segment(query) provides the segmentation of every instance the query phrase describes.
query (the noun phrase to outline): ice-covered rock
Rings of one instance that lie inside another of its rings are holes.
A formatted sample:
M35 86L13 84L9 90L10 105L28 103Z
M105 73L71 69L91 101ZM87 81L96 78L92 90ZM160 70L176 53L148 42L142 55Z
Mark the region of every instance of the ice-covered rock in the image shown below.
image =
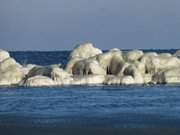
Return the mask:
M16 61L12 58L8 57L10 58L7 58L4 60L0 62L0 85L14 85L19 83L24 77L24 76L23 72L22 72L20 67L18 63L16 63Z
M27 79L28 78L36 76L40 76L38 75L43 76L45 76L51 78L56 81L59 80L63 80L63 79L71 77L71 74L70 74L63 69L58 66L60 65L52 65L48 66L36 66L31 69L27 75Z
M20 82L22 81L20 80L22 80L24 76L20 69L19 68L15 66L10 66L12 67L8 67L7 71L3 72L4 73L0 72L0 85L13 85L17 84L16 85Z
M143 76L142 76L141 72L137 70L137 68L133 65L131 65L127 67L124 71L124 75L127 76L132 76L135 84L143 84L144 82Z
M164 78L164 82L168 84L176 83L176 84L180 83L180 68L173 68L175 69L170 69L164 72L163 71L162 78Z
M70 73L72 73L72 69L77 62L81 60L82 60L95 56L99 54L102 54L102 51L99 49L94 47L92 43L83 43L85 44L80 44L76 46L72 52L70 53L69 60L66 66L66 71Z
M179 84L180 82L180 68L171 68L173 69L169 69L162 71L159 73L153 76L153 81L160 84L165 84L163 83L170 84Z
M16 61L12 58L8 58L0 62L0 71L6 71L8 67L12 66L16 66Z
M100 65L106 70L107 74L118 74L120 71L123 65L124 60L123 59L122 52L119 50L115 49L114 51L114 49L110 51L99 55L98 54L96 58Z
M61 68L57 67L53 67L51 73L51 78L55 81L56 85L71 85L71 84L73 80L73 79L72 75L67 72Z
M6 59L10 57L9 53L7 51L0 49L0 62L1 62Z
M24 75L27 75L32 68L33 68L38 66L34 64L26 64L28 65L21 66L21 69Z
M84 59L94 56L95 56L102 53L103 52L99 49L94 47L92 43L83 43L85 44L81 44L77 45L71 53L70 56L70 58L78 57Z
M125 59L128 61L136 61L141 58L144 54L143 51L138 50L135 50L127 52L126 56L125 54Z
M85 59L85 60L80 61L75 64L72 69L72 73L75 75L91 75L89 74L94 75L106 75L106 72L104 68L102 67L101 66L96 60L89 59Z
M72 85L92 85L103 84L105 80L105 76L103 75L86 75L82 76L74 76L74 78L72 82Z
M53 67L51 73L51 78L56 81L60 80L63 81L63 80L71 77L73 76L61 68L57 67Z
M80 61L82 60L82 58L76 57L72 58L68 61L68 62L65 68L65 69L68 73L72 74L72 70L75 64Z
M129 85L136 84L133 77L131 76L124 76L121 81L121 84L124 85Z
M116 48L108 51L104 53L99 49L94 47L91 43L81 44L74 49L71 53L65 69L64 69L58 64L46 66L34 65L35 64L20 65L15 59L11 58L8 52L0 49L0 85L18 85L30 87L51 86L74 85L96 85L100 84L111 85L124 85L147 84L153 84L176 83L180 84L180 51L178 51L174 54L166 53L161 53L151 52L145 53L140 50L135 50L127 52L124 52Z
M51 78L51 75L52 67L48 66L36 66L32 68L29 72L26 77L29 78L36 76L46 76Z
M104 84L109 85L120 85L121 83L122 77L121 76L109 75L106 77L106 81L105 79Z
M142 74L146 74L145 73L146 68L145 70L145 64L138 61L135 61L130 64L133 65L134 65L138 71Z
M160 53L159 56L162 57L172 57L172 54L168 53Z
M144 84L148 84L152 83L152 74L145 74L143 75L144 83Z
M180 65L180 60L178 58L174 57L158 56L154 56L150 55L152 56L143 56L140 62L145 64L146 72L147 73L155 74L156 73L160 71L160 70L169 69L176 67L179 67Z
M56 85L54 81L50 78L46 76L36 75L38 76L34 76L27 79L24 83L25 84L21 84L24 86L29 87L34 87L49 86L55 86Z

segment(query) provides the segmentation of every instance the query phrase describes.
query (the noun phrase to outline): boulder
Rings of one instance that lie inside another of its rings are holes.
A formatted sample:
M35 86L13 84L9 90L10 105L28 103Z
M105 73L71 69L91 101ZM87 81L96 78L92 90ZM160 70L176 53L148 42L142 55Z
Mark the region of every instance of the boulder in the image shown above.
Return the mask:
M149 57L153 56L157 56L159 55L155 52L148 52L143 55L144 57L151 56Z
M72 69L72 73L75 75L91 75L89 74L94 75L106 75L106 73L105 69L101 67L101 66L96 60L90 59L87 59L80 61L75 64Z
M0 62L0 71L2 72L7 71L7 68L11 66L17 66L16 63L16 61L12 58L8 58Z
M180 82L180 68L171 68L173 69L169 69L162 71L159 73L153 76L153 81L160 84L165 84L163 83L170 84L179 84Z
M180 67L180 60L178 58L174 57L158 56L143 56L142 60L141 58L141 63L145 64L146 72L147 73L155 74L156 73L162 70L169 69L177 67Z
M60 80L63 81L63 80L71 77L73 76L61 68L57 67L53 67L51 73L51 78L56 81Z
M152 83L152 75L150 74L145 74L143 75L144 83L144 84L148 84Z
M83 59L82 61L78 61L77 64L76 62L72 68L72 74L75 75L81 75L81 76L86 74L85 69L85 65L86 63Z
M86 44L81 44L74 48L69 57L69 60L64 70L58 65L41 66L30 64L21 66L15 59L11 58L8 52L0 49L0 85L17 85L37 87L42 86L51 86L74 85L95 85L99 84L114 85L122 85L143 84L147 84L151 83L154 84L161 83L159 84L170 83L180 83L180 51L178 51L174 54L166 53L160 53L158 54L154 52L143 53L143 52L139 50L135 50L124 53L120 50L116 48L104 53L99 49L94 47L91 43L84 43Z
M33 64L28 64L20 67L24 75L28 75L29 71L35 67L37 67L37 65Z
M21 68L19 68L15 66L10 66L12 67L8 67L7 69L8 70L4 72L0 72L0 85L7 85L5 86L10 85L18 85L24 77L24 75L20 69Z
M68 62L68 65L66 69L68 69L68 72L72 67L72 74L79 75L86 75L90 74L99 75L114 74L118 74L120 72L123 65L123 61L122 52L116 49L114 49L110 51L103 54L101 54L85 59L79 60L73 60L73 63L70 59L70 62ZM71 64L72 63L74 64Z
M68 73L72 74L72 70L75 64L81 60L82 60L82 58L76 57L72 58L68 61L68 62L65 68L65 69Z
M109 69L108 67L108 73L114 75L118 75L121 71L123 68L125 63L121 54L119 52L119 56L118 53L114 54L114 55L111 60L110 63L109 67L108 65Z
M140 73L141 71L141 74L145 74L145 64L138 61L132 61L134 62L130 62L129 64L134 66Z
M10 57L9 53L7 51L0 49L0 62L1 62Z
M124 85L130 85L135 84L134 78L131 76L124 76L123 78L122 76L121 84Z
M52 67L50 66L36 66L32 68L27 75L26 78L30 78L36 76L44 76L52 78L51 77Z
M122 54L122 52L116 49L114 49L110 51L103 54L97 55L96 60L97 58L97 60L101 66L102 68L106 70L107 74L118 74L120 72L124 62Z
M162 78L164 78L164 82L168 84L174 84L172 83L179 84L180 82L180 68L172 68L174 69L169 69L162 74Z
M121 79L123 78L119 76L109 75L106 77L105 83L104 81L104 84L109 85L120 85L121 83Z
M124 72L126 68L130 66L131 64L127 62L124 62L121 69L118 69L121 71L116 75L119 76L124 76Z
M76 57L84 59L95 56L102 53L103 52L99 49L94 47L92 43L83 43L85 44L80 44L76 46L73 50L70 55L70 58L75 58Z
M130 51L126 53L125 57L126 61L136 61L142 57L144 55L143 51L137 50L132 50L134 51Z
M76 46L72 52L70 53L69 60L67 64L65 69L68 73L72 73L72 70L74 66L78 61L82 60L95 56L99 54L102 54L102 51L99 49L94 47L93 44L89 43L83 43L85 44L80 44Z
M51 65L49 66L36 66L30 70L26 77L26 79L36 76L45 76L50 78L55 81L59 84L63 84L63 81L66 80L73 78L71 77L73 76L61 68L60 69L59 65Z
M55 81L56 85L60 86L61 85L71 85L71 84L73 80L73 79L72 75L67 72L61 68L57 67L54 67L51 72L51 78Z
M16 62L12 57L11 59L10 57L0 62L0 85L15 85L15 84L17 85L24 77L24 75L18 63L16 63Z
M160 52L159 57L172 57L172 54L168 53L161 53Z
M55 86L56 84L52 79L46 76L36 75L38 76L34 76L29 78L24 82L23 86L30 87L35 87L50 86Z
M105 80L105 76L103 75L86 75L82 76L74 76L74 78L72 82L72 85L94 85L103 84Z
M127 67L124 71L124 75L127 76L132 76L135 84L143 84L144 83L144 79L143 76L140 71L138 71L136 67L133 65L131 65Z

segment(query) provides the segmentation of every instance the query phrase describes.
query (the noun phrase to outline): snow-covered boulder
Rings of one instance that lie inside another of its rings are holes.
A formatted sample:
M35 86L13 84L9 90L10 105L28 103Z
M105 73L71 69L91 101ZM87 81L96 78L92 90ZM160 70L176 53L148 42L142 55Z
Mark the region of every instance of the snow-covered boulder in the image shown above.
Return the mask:
M66 66L66 71L70 73L72 73L72 69L77 62L81 60L82 60L95 56L99 54L102 54L102 51L99 49L94 47L92 43L83 43L85 44L80 44L75 47L71 53L70 52L69 60Z
M120 85L121 83L122 77L121 76L109 75L106 77L106 79L104 83L104 84L109 85Z
M144 54L143 51L138 50L135 50L127 52L126 56L125 54L125 59L128 61L136 61L141 58Z
M11 59L10 57L0 62L0 85L14 85L19 83L24 77L24 75L18 63L16 63L16 62L12 57Z
M6 59L10 57L9 53L7 51L0 49L0 62L1 62Z
M179 84L180 82L180 68L171 68L173 69L168 69L160 72L157 74L153 76L153 80L155 83L164 84Z
M122 76L121 84L124 85L129 85L136 84L133 77L131 76L124 76L123 78Z
M100 65L106 70L107 74L118 74L120 71L123 65L124 60L123 59L122 52L120 50L114 49L110 51L99 55L98 54L96 58Z
M72 85L94 85L103 84L105 80L105 76L103 75L86 75L82 76L74 76L74 80L72 81Z
M94 75L106 75L106 71L96 60L90 59L86 59L81 61L80 61L75 64L72 69L72 73L75 75L91 75L89 74Z
M80 44L76 46L73 50L70 55L70 58L78 57L84 59L95 56L102 53L103 52L99 49L94 47L92 43L83 43L85 44Z
M22 85L28 87L35 87L50 86L55 86L56 85L54 81L50 78L46 76L36 75L38 76L34 76L27 79Z

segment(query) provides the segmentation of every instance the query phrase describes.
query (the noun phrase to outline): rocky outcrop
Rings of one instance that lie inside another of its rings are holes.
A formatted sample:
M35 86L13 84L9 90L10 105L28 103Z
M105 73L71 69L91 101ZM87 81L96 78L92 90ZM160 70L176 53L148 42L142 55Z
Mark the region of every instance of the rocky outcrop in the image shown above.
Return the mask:
M159 74L155 74L153 77L153 81L156 83L161 84L180 84L180 68L173 68L171 69L167 69L158 73Z
M130 51L125 54L125 59L128 61L136 61L141 58L144 54L143 51L137 50L132 50L134 51Z
M21 69L21 65L18 63L12 58L10 56L8 52L1 50L0 53L0 85L17 85L24 77L24 75Z
M50 78L45 76L40 75L36 75L36 76L31 77L26 80L22 85L28 87L34 87L49 86L55 86L55 82Z
M105 80L105 76L103 75L87 75L83 76L76 76L74 77L72 83L71 81L72 85L92 85L103 84Z
M106 73L105 69L101 66L97 60L89 59L84 59L86 60L82 60L75 63L72 69L72 73L75 75L106 75Z
M149 52L145 53L140 50L135 50L127 52L124 52L116 48L108 51L104 53L99 49L94 47L90 42L85 44L81 44L75 47L75 48L71 53L65 69L62 68L59 64L55 65L43 66L30 64L22 66L15 59L11 58L8 52L0 49L0 85L19 85L29 87L53 86L72 85L95 85L99 84L110 85L128 85L161 84L180 84L180 67L179 50L174 54L166 53L162 53L158 54L155 52Z
M99 49L94 47L93 44L89 43L84 43L86 44L78 44L73 50L70 55L70 58L73 58L78 57L84 59L94 56L95 56L102 53L103 52Z
M10 57L9 53L7 51L0 49L0 62L1 62Z
M89 43L84 43L86 44L81 44L77 45L71 53L69 57L69 61L66 66L66 71L70 73L72 73L72 69L75 63L81 60L83 60L97 55L102 53L103 52L99 49L94 47L93 44Z

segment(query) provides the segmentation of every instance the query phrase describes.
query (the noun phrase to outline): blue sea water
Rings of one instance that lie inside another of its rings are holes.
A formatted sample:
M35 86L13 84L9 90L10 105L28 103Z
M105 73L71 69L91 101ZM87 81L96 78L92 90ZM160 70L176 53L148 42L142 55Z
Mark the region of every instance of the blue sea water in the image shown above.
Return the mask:
M58 135L75 134L79 135L111 134L152 134L156 133L161 134L165 134L171 131L171 134L180 134L180 86L176 85L171 86L166 85L146 86L109 86L100 85L96 86L76 86L54 87L33 88L17 87L0 87L0 135L7 135L5 134L14 135L18 135L22 134L27 135ZM13 57L22 64L31 63L42 65L46 65L58 63L66 64L69 54L68 50L63 52L11 52L11 56ZM158 129L153 133L153 128ZM168 52L168 50L162 52Z

